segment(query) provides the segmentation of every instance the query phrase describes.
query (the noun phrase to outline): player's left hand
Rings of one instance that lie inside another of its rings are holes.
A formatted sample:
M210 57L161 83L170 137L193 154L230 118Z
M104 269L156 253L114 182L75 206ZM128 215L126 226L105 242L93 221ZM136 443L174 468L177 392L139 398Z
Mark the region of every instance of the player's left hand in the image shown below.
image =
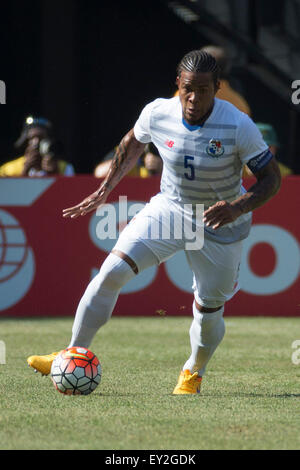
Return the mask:
M219 201L204 212L204 216L203 220L206 225L213 228L213 229L217 229L227 224L232 222L238 218L242 213L241 209L238 205L234 205L226 201Z

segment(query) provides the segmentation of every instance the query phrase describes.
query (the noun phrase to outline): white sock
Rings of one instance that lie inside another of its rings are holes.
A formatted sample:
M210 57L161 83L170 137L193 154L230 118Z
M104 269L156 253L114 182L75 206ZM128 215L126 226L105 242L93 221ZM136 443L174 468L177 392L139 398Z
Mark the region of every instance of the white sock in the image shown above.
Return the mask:
M198 376L203 376L205 372L206 366L217 347L223 339L225 332L225 325L223 317L224 306L218 311L211 313L200 313L196 307L194 301L193 306L193 312L194 318L190 330L191 356L184 365L183 370L188 370L192 373L198 372Z
M100 327L104 325L110 318L118 298L121 288L136 275L128 263L115 254L111 253L104 262L99 272L88 286L78 306L72 330L72 338L69 347L79 346L88 348L94 336Z
M78 346L87 348L91 345L92 340L99 328L105 324L110 318L117 301L121 288L133 278L136 276L133 270L128 263L114 253L110 253L102 265L100 271L88 286L78 306L72 329L72 338L69 347ZM134 243L128 251L128 255L136 264L140 272L149 267L157 264L157 259L151 250L142 243Z

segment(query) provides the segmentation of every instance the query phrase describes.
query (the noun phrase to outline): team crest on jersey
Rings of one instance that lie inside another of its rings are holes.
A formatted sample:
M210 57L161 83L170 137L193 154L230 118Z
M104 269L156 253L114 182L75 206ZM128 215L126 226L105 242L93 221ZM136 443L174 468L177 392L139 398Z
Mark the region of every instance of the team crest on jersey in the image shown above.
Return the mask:
M211 139L206 149L207 154L213 157L219 157L224 154L225 149L224 148L222 145L221 141L215 139Z

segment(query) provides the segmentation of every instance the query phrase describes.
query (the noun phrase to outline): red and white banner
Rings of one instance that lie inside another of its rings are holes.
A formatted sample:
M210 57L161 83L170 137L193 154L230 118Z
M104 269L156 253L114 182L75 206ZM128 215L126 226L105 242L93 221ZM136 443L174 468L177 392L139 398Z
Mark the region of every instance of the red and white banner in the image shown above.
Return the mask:
M63 219L62 209L76 204L99 187L99 180L89 176L78 176L73 178L11 179L0 179L0 316L49 316L74 315L78 303L88 283L97 271L115 243L115 240L98 238L99 216L95 213L76 219ZM227 303L225 314L240 316L297 316L300 312L300 242L299 193L300 177L292 176L284 179L279 193L264 206L254 212L251 234L245 242L240 274L241 289L232 300ZM183 253L179 253L161 266L150 268L138 276L123 288L113 315L191 315L192 293L192 276ZM112 194L107 202L115 206L119 213L116 237L123 221L122 212L119 206L119 197L126 194L128 208L144 203L159 191L159 178L141 179L128 177L123 180Z

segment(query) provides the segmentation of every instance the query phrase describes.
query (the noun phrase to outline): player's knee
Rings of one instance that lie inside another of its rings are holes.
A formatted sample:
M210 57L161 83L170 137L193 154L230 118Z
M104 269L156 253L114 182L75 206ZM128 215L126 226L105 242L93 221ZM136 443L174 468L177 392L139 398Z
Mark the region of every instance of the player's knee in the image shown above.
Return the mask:
M219 301L215 302L220 305L216 306L212 306L213 304L213 302L212 301L211 306L206 306L199 304L195 299L195 306L197 311L201 313L213 313L223 308L224 304L223 304Z
M100 283L102 287L110 290L117 291L121 289L127 282L132 279L135 275L129 265L122 259L115 255L110 254L106 259L102 265L99 274L98 273Z

